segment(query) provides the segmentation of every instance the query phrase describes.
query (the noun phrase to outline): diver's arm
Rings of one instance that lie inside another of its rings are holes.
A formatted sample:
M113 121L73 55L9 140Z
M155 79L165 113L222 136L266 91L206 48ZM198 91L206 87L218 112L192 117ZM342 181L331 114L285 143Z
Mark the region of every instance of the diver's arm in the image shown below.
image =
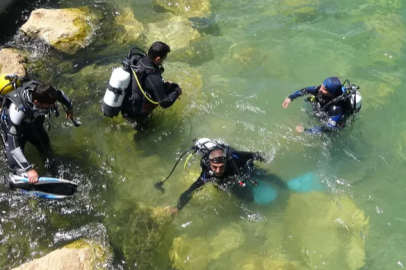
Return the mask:
M57 90L58 94L58 98L57 100L62 104L67 107L68 111L70 109L72 109L73 105L71 101L67 96L62 90Z
M22 137L21 130L21 122L25 116L23 112L17 109L14 103L12 103L9 109L10 125L9 129L7 133L7 141L8 145L7 152L7 156L9 165L12 169L19 168L27 172L34 168L28 161L25 157L21 147L19 139Z
M241 168L247 165L249 166L253 166L253 161L257 160L262 162L266 161L265 155L259 152L250 152L231 150L231 155L234 161L238 168Z
M317 94L316 91L318 87L319 86L310 86L312 87L307 87L297 91L291 94L286 98L288 98L292 101L297 98L300 97L311 94L311 95L315 95Z
M205 183L205 182L202 177L201 175L189 188L189 189L182 193L178 201L176 209L180 210L190 201L197 189L198 189L204 185Z
M168 108L173 105L179 96L179 92L178 91L174 91L170 93L169 94L167 90L168 84L164 83L161 76L154 74L150 74L152 75L148 75L145 81L145 90L152 94L154 98L159 104L162 108Z

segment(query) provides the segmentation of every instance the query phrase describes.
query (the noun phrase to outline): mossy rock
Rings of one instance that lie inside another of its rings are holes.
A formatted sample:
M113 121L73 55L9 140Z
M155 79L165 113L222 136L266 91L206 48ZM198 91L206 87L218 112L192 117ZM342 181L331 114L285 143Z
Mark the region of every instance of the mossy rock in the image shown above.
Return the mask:
M404 24L404 20L403 16L392 13L387 14L374 14L366 18L366 22L365 23L366 27L375 37L374 47L378 47L382 51L387 51L387 57L385 57L387 61L392 61L391 53L398 53L400 54L404 46L403 42L406 36L406 28ZM384 53L381 54L384 56Z
M97 25L102 16L96 12L92 12L86 7L82 7L80 8L56 9L38 9L33 11L28 21L21 27L21 31L32 38L38 38L56 49L69 54L74 54L80 49L84 48L90 44L93 40Z
M191 239L185 235L183 235L174 239L172 248L169 253L170 258L172 262L172 266L177 269L182 270L202 270L207 269L210 259L207 255L207 253L210 249L210 244L203 238L197 238Z
M140 269L151 269L156 265L156 261L157 252L167 232L168 226L174 218L170 215L169 209L160 209L143 206L133 201L128 200L117 202L114 206L112 210L108 215L105 222L110 241L117 252L122 254L127 263L131 265L137 264Z
M186 18L197 17L202 17L210 15L211 11L210 10L211 5L209 0L153 0L153 4L158 7L162 9L173 13L178 16L181 16Z
M92 240L82 239L74 242L60 249L54 251L41 258L32 261L13 269L14 270L30 270L34 269L49 270L65 270L88 269L108 269L112 259L112 254L109 249Z
M12 49L4 48L0 50L0 74L14 73L20 76L25 76L26 74L26 64L27 60L25 54L15 49Z
M115 17L116 28L115 33L116 38L114 40L115 43L123 44L135 42L141 35L145 31L142 23L135 19L134 14L130 8L125 8L120 11L119 15Z
M172 51L173 51L188 47L191 41L199 37L200 36L199 32L192 27L190 22L179 16L175 16L166 20L154 23L150 23L145 26L146 31L145 32L147 43L151 44L156 41L161 41L166 43L170 46Z
M285 15L298 14L315 14L320 4L320 0L284 0L280 3L284 8L283 12Z
M339 197L335 198L331 195L317 192L299 194L297 193L291 195L286 212L286 220L289 225L289 233L291 240L289 243L296 246L296 253L300 250L304 257L304 259L311 269L331 269L333 265L338 269L351 269L349 270L361 269L365 264L366 255L365 252L365 239L369 230L369 221L364 212L358 208L348 197Z

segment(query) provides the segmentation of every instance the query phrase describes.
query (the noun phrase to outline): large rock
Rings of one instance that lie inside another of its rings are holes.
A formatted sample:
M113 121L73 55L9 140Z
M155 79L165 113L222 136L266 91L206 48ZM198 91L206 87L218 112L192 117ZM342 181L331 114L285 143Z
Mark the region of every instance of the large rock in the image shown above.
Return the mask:
M115 19L117 30L115 31L117 37L115 40L116 43L124 44L125 43L130 43L138 39L144 31L144 27L140 22L135 19L134 14L130 8L124 8L120 13Z
M156 259L160 246L164 245L163 239L168 232L168 225L173 221L173 216L171 216L168 208L154 208L141 205L131 200L117 202L113 209L106 219L106 226L110 241L117 252L121 254L129 265L136 265L141 269L152 269L158 263Z
M194 17L201 17L205 16L210 15L210 0L153 0L153 4L162 8L167 11L174 13L176 15L182 16L187 18Z
M224 227L219 233L209 240L199 237L192 239L185 235L174 239L173 242L173 246L169 253L172 262L172 266L180 270L189 270L206 269L209 263L218 259L229 251L236 250L242 245L245 240L245 235L240 225L231 222L230 226Z
M80 269L84 270L103 269L107 269L112 256L109 250L104 249L100 244L90 240L79 240L62 248L54 251L43 257L32 261L13 269L14 270L76 270Z
M0 74L8 73L12 73L16 74L20 76L25 76L26 74L24 63L25 63L26 59L21 53L14 49L2 49L0 52Z
M33 38L37 38L42 40L46 43L59 50L66 53L73 54L80 49L89 45L93 39L94 27L97 16L91 13L88 8L70 8L68 9L39 9L32 12L28 21L22 26L20 30L27 35Z
M146 26L146 35L149 45L158 40L166 43L170 46L172 51L184 48L189 46L190 42L200 36L199 32L192 27L189 21L186 20L181 17L173 17L167 20L155 23L151 23Z
M291 238L291 243L296 246L296 251L301 252L310 269L344 269L353 270L362 268L365 264L365 239L369 229L369 223L363 211L359 209L349 198L341 197L334 199L331 195L322 193L312 192L313 193L293 194L290 198L286 212L289 234Z

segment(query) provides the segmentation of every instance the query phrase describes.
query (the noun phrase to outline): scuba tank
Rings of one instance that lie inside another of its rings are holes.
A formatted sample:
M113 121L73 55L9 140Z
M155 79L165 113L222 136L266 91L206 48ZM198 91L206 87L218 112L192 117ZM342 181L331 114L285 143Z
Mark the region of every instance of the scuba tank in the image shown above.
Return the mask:
M146 55L144 51L136 47L135 47L130 50L130 52L122 63L123 67L118 68L114 69L109 81L103 100L101 107L101 109L103 112L104 116L111 117L117 116L121 109L126 92L130 84L131 80L131 76L130 72L133 66L135 66L138 61Z
M218 145L218 143L207 138L202 138L200 139L195 141L193 146L197 151L197 153L201 156L203 156L207 154Z
M14 74L1 74L0 77L0 95L4 96L5 95L14 90L15 90L13 84L12 80L9 79L12 78ZM16 83L17 87L21 86L21 82L19 78L17 78Z
M351 93L350 99L351 105L353 109L354 112L359 112L361 108L362 104L362 98L361 94L357 91L355 89L355 91Z
M104 96L102 105L101 109L103 112L104 116L111 117L117 116L119 113L125 96L126 90L130 84L131 78L131 74L127 71L121 67L113 70L113 72L111 76Z

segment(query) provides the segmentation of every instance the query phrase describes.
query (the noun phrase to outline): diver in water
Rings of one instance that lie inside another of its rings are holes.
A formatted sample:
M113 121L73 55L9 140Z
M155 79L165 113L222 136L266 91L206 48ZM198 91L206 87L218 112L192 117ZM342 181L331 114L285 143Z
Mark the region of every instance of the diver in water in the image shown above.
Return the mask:
M191 185L189 189L182 193L178 201L176 208L172 208L172 212L176 212L181 209L189 202L196 191L207 183L212 183L218 188L225 190L229 190L240 198L250 202L254 199L252 192L251 187L257 185L256 181L250 179L249 174L254 168L254 161L258 160L263 162L267 160L263 155L258 152L248 152L238 151L228 146L209 139L204 138L197 141L195 144L197 151L202 155L201 164L201 173L197 180Z
M113 71L103 102L102 110L105 116L112 117L117 116L120 109L124 118L130 121L137 130L145 130L147 119L155 108L159 106L165 109L172 106L182 93L182 90L178 84L163 80L162 74L164 70L162 65L170 52L170 46L162 42L158 41L152 44L147 54L140 49L135 47L130 51L123 63L123 68Z
M361 94L356 90L360 88L355 85L350 85L349 81L346 80L343 85L338 77L329 77L323 81L322 85L309 87L304 88L295 92L287 97L282 104L283 108L287 108L290 103L297 98L306 95L313 95L306 100L311 103L313 110L312 115L320 120L322 126L316 127L305 128L301 125L296 126L296 132L304 132L316 133L328 131L334 131L345 126L347 119L352 115L360 111L361 107ZM347 81L347 87L344 86Z
M73 107L72 103L66 95L62 91L38 81L28 78L23 78L22 85L4 96L1 113L1 129L2 141L5 148L9 165L12 170L17 174L26 173L28 177L29 183L38 183L38 173L24 156L24 149L27 142L33 144L45 157L45 169L52 168L53 162L51 146L49 137L43 125L46 117L53 110L57 116L57 108L55 104L58 100L66 109L67 118L73 119Z

